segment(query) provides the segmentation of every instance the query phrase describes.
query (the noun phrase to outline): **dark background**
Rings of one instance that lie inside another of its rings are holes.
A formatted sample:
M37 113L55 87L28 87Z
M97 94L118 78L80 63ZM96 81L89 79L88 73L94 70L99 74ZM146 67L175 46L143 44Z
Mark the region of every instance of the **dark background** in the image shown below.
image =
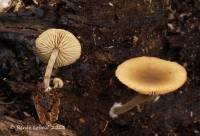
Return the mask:
M30 120L39 122L31 98L31 92L38 81L41 81L46 65L38 60L32 50L36 37L42 32L49 28L61 28L71 31L80 40L82 48L82 54L80 59L72 65L60 68L54 71L53 75L62 78L65 83L64 87L60 90L61 98L61 111L58 122L68 128L74 131L81 136L181 136L200 135L200 27L200 2L197 0L81 0L39 1L38 5L29 0L23 0L24 4L19 10L14 12L14 6L6 13L0 13L0 103L0 116L6 115L24 121ZM155 56L164 59L175 61L184 66L188 73L188 79L186 84L176 92L162 96L156 103L147 103L124 114L113 120L109 117L108 113L110 108L114 102L120 102L124 103L138 94L118 81L114 73L118 65L127 59L144 55L147 56Z

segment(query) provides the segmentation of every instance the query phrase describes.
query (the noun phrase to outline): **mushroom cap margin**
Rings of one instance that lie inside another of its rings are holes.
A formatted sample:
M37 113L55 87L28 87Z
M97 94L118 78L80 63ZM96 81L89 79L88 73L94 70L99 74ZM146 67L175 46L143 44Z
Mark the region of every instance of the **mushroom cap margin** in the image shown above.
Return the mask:
M135 90L136 92L147 95L159 95L164 94L175 91L183 85L187 79L187 73L184 67L179 64L175 62L169 61L154 57L150 57L144 56L142 57L138 57L126 60L126 61L119 65L116 71L115 72L116 77L124 84L130 88Z

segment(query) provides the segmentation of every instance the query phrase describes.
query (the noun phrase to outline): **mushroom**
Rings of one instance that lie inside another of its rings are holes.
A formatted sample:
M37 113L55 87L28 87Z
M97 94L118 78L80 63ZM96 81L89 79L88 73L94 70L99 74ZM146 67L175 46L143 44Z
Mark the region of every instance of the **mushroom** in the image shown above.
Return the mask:
M53 79L54 88L62 88L64 84L62 80L61 79L56 77L56 78Z
M167 93L172 92L176 90L182 86L186 81L187 77L187 73L184 67L179 64L175 62L169 61L154 57L150 57L144 56L143 57L139 57L130 59L126 61L119 65L115 73L117 78L124 84L130 88L133 89L140 94L129 101L125 104L123 105L120 103L115 103L111 108L109 113L112 118L118 117L118 115L126 112L130 110L136 106L143 103L147 101L150 101L156 98L157 96L166 94Z
M39 36L36 40L35 52L43 62L48 63L44 77L44 80L43 80L45 88L45 91L48 91L50 87L49 88L49 83L53 67L56 68L64 66L71 64L77 60L80 57L81 53L81 48L80 43L74 35L68 31L60 29L48 29L40 35Z

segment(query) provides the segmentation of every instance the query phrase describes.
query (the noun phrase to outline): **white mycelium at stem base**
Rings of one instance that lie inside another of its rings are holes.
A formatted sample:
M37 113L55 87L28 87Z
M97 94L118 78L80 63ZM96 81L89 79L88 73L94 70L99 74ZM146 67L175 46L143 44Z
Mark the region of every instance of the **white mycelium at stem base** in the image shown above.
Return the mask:
M68 31L60 29L48 29L40 35L39 36L36 40L35 52L36 54L43 62L48 63L44 77L45 92L46 91L47 91L49 87L49 83L51 75L53 68L56 68L68 65L73 63L80 57L81 53L81 47L79 42L75 36L71 33Z
M182 86L185 82L187 78L187 73L184 67L179 64L175 62L169 61L154 57L150 57L142 56L144 57L139 57L130 59L126 61L119 65L115 73L117 78L124 84L130 88L141 94L135 97L124 105L118 105L114 104L110 111L110 116L113 117L117 117L117 115L124 113L128 111L137 105L156 98L158 94L159 95L165 94L176 90Z

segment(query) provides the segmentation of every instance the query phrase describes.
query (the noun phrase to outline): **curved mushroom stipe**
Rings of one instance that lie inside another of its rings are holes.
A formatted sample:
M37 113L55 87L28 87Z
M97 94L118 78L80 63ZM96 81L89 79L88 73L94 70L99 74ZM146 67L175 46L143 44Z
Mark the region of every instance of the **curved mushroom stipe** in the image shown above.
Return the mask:
M123 105L120 103L114 103L114 104L111 108L109 114L112 118L114 118L118 117L118 115L122 114L126 112L127 112L135 107L140 104L145 103L145 102L155 100L153 99L157 98L157 96L141 95L139 95L133 98L125 104Z
M50 83L50 78L52 73L53 67L54 65L59 52L59 50L58 49L54 49L48 62L48 63L45 73L44 78L44 82L45 88L48 88Z

